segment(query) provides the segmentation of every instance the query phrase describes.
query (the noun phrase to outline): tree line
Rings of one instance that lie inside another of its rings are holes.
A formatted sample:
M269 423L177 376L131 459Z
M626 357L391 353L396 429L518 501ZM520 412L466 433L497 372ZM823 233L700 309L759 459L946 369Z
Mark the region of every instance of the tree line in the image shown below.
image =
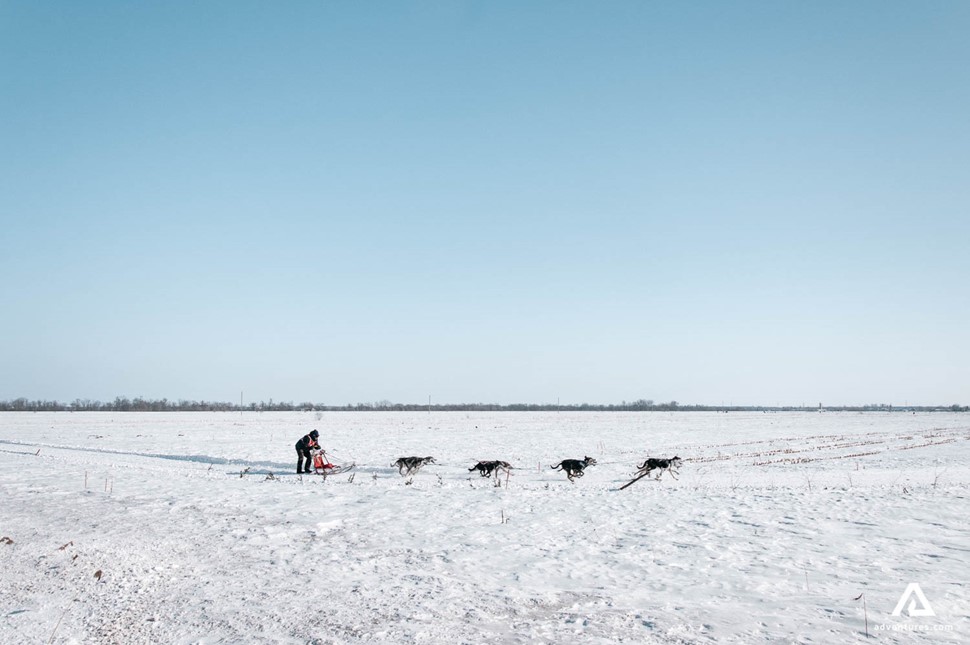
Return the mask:
M210 401L156 399L117 397L112 401L104 402L98 400L78 399L68 403L51 400L30 400L22 398L0 401L0 411L137 412L243 412L316 411L336 412L351 411L399 411L403 412L426 411L449 412L453 411L476 412L509 411L543 412L558 411L646 412L683 411L716 412L802 412L825 411L857 411L861 412L928 411L969 412L970 407L957 404L936 406L897 406L883 403L854 406L736 406L692 404L684 405L674 401L656 403L643 398L632 402L623 401L617 404L546 404L524 403L502 404L474 403L439 404L405 404L386 401L338 405L308 402L253 402L243 405L228 402Z

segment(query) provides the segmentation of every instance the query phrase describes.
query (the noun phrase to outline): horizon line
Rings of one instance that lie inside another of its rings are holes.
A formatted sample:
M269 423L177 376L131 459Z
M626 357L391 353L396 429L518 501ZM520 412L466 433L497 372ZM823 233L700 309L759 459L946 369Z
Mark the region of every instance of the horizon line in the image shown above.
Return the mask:
M826 405L820 401L817 405L793 404L724 404L661 402L645 399L615 403L542 403L526 402L504 403L469 402L449 403L398 403L384 400L333 405L319 402L265 401L242 403L201 399L152 399L118 396L109 401L75 398L70 402L19 397L9 400L0 400L0 411L133 411L154 412L177 411L454 411L550 411L561 410L584 411L858 411L970 411L970 406L958 403L942 404L877 403Z

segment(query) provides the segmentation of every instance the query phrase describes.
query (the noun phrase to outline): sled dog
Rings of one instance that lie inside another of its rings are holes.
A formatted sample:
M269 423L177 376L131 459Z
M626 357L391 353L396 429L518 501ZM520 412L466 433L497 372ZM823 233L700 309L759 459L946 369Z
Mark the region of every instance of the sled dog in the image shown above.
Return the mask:
M668 459L660 458L647 458L644 463L638 466L637 475L647 476L652 470L659 470L655 478L658 482L664 471L668 471L674 479L677 479L676 474L683 460L676 456Z
M399 474L405 476L416 473L425 465L430 463L432 464L436 463L433 457L419 457L414 456L410 457L400 457L393 465L399 467Z
M478 470L481 477L490 477L494 472L497 477L499 473L503 471L508 471L511 467L509 463L504 461L495 460L493 461L480 461L471 468L467 469L471 472L475 470Z
M583 460L571 459L567 459L554 466L551 466L552 469L560 469L566 473L569 480L571 481L576 477L582 477L584 474L584 469L589 466L596 465L596 460L586 455Z

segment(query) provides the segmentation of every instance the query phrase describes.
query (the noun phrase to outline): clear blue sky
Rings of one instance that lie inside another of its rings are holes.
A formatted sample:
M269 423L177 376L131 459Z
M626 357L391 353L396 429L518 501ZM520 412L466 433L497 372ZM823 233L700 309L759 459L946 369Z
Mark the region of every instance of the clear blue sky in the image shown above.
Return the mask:
M305 400L339 404L386 399L399 402L615 402L640 398L687 403L970 403L970 2L916 2L0 2L0 398L113 399L116 395L221 400Z

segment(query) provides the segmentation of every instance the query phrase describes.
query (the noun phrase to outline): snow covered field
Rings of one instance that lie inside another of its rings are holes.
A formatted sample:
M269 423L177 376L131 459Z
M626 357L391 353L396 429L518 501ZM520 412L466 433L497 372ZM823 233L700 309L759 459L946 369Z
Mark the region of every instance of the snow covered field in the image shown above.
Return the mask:
M890 413L561 413L304 413L282 414L0 413L0 598L0 643L551 643L866 642L866 629L881 643L970 641L970 415ZM335 461L357 461L355 472L328 478L295 475L294 441L315 427ZM647 455L683 457L680 479L643 480L618 492ZM480 459L503 459L517 467L501 487L466 470ZM935 616L892 614L909 584L918 583ZM573 484L549 465L587 455L599 461ZM408 483L390 464L400 456L435 456L435 460Z

